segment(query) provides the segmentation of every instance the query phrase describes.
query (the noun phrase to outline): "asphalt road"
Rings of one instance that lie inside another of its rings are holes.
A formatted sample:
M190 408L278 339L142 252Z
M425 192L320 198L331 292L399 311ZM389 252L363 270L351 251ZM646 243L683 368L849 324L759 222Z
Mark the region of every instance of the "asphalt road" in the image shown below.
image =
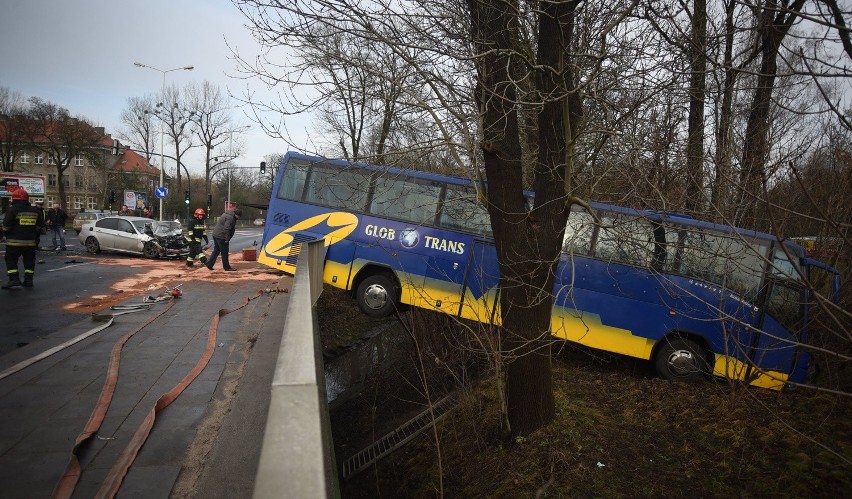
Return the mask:
M40 338L46 337L67 325L87 318L88 314L66 310L63 307L84 297L114 293L111 287L115 282L133 275L142 257L103 253L96 255L88 254L72 229L66 233L67 252L38 251L34 287L0 290L0 357ZM245 247L261 243L262 227L248 227L237 230L230 246L232 254L239 252ZM104 258L120 258L127 261L127 266L105 265L97 263ZM3 261L0 279L6 283L6 267ZM5 244L0 244L0 254L5 254ZM50 245L50 237L43 237L43 243ZM19 263L20 272L24 267Z

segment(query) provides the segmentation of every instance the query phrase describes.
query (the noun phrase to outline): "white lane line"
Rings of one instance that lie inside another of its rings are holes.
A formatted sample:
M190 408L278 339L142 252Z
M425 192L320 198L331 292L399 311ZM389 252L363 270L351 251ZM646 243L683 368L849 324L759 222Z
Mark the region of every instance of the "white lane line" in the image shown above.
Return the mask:
M60 268L47 270L46 272L50 272L59 271L78 266L87 265L95 263L96 262L85 262L87 263L82 263L71 265L67 265L63 267Z

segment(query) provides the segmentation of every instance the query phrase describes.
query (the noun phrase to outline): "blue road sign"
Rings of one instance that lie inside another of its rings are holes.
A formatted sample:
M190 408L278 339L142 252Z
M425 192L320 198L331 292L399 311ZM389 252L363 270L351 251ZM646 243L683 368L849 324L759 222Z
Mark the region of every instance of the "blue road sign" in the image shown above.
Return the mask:
M168 189L164 187L157 187L154 192L156 197L160 199L162 199L166 197L168 193Z

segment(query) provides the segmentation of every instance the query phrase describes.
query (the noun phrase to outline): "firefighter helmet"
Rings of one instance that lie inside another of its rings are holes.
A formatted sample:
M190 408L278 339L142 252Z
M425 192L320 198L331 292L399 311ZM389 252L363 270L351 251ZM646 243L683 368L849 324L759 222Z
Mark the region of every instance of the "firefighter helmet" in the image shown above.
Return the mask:
M13 191L11 197L12 201L20 200L27 201L29 200L29 196L26 190L22 187L19 187Z
M200 208L199 208L195 210L194 215L197 216L204 216L205 214L205 213L204 209Z

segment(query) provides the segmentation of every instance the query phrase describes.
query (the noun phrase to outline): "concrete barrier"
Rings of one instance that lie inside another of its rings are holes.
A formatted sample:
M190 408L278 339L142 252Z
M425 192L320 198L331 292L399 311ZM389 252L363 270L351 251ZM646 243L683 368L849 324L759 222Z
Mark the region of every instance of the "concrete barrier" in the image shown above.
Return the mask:
M271 389L270 405L254 489L254 498L311 497L339 498L339 487L327 403L322 354L318 333L315 304L322 290L322 278L325 249L324 240L304 243L297 262L297 270L293 280L280 348Z

